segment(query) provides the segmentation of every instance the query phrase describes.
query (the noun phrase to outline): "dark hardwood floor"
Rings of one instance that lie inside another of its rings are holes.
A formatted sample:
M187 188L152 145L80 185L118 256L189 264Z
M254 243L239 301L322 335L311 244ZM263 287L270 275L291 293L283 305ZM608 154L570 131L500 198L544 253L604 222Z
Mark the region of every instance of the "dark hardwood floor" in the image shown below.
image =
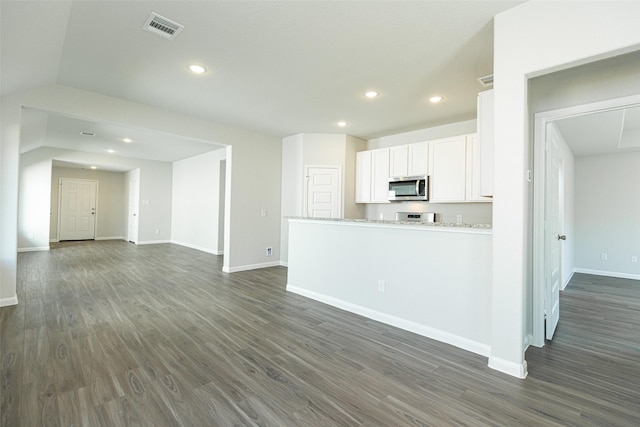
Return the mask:
M640 282L577 274L561 298L561 319L555 340L545 347L528 349L529 377L523 381L489 369L486 358L385 325L285 292L286 269L280 267L229 274L220 273L222 258L171 244L140 246L118 241L56 243L51 251L18 254L18 306L0 309L1 353L1 426L61 425L66 426L229 426L233 425L310 426L571 425L640 425Z

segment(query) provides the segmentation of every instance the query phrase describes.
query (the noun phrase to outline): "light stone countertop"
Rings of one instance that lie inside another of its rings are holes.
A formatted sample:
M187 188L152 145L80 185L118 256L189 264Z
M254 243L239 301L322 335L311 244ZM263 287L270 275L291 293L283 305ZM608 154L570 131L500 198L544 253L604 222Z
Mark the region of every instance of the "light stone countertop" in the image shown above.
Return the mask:
M468 229L487 231L490 232L492 228L491 224L470 224L464 223L460 224L439 222L433 223L428 222L410 221L380 220L356 219L334 218L320 218L304 217L288 216L284 219L295 220L322 221L344 223L350 223L378 225L399 225L421 227L431 227L437 229L443 228L465 230L472 231Z

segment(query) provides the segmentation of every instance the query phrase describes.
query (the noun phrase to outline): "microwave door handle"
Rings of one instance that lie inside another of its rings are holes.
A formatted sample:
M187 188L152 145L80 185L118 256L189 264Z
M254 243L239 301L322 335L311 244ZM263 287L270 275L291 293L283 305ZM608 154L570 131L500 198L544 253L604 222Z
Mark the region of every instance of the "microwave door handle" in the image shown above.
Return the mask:
M416 196L420 196L420 179L416 179L416 188L415 192Z

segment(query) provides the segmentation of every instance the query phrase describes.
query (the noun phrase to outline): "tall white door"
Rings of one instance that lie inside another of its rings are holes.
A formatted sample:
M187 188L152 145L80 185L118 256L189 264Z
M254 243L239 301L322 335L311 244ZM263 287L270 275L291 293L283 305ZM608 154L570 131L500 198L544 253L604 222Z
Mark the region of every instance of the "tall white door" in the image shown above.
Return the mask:
M342 214L341 197L341 175L339 166L332 166L328 167L318 166L308 166L307 171L306 204L305 216L316 218L340 218Z
M127 240L136 243L138 239L138 216L139 194L139 182L137 176L131 176L129 183L128 218L127 227Z
M545 228L545 306L546 322L545 339L551 340L559 321L560 310L559 303L559 293L561 281L560 267L561 263L560 243L562 238L560 227L560 169L557 139L547 131L546 172Z
M97 181L73 179L67 178L60 178L59 229L59 240L89 240L95 238L96 209L96 201Z

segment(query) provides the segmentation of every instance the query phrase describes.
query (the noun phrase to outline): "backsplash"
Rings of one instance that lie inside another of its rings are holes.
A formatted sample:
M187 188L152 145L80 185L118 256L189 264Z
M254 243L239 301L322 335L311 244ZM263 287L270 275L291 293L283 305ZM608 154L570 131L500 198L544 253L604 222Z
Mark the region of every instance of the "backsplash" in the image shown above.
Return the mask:
M407 212L433 212L437 213L437 222L457 223L457 215L462 215L462 222L468 224L492 224L492 203L453 203L447 204L439 203L417 202L395 202L387 204L366 204L365 211L365 219L374 220L394 220L396 212L400 211Z

